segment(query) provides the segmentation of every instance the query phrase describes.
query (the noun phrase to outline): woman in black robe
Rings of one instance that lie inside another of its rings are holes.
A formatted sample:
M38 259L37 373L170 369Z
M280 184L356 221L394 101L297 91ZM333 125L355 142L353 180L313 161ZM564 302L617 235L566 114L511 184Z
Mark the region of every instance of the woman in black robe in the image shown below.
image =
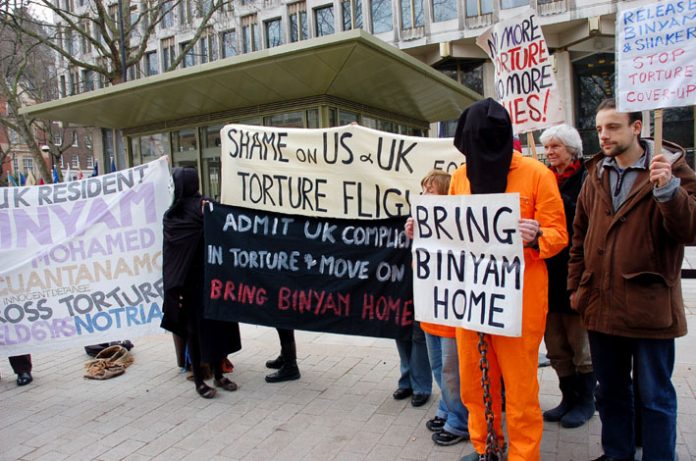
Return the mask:
M237 385L222 374L222 360L229 354L242 349L238 324L233 322L224 322L205 319L203 314L204 306L204 256L203 217L201 209L203 199L199 191L199 181L196 169L176 167L173 171L173 177L175 192L174 202L164 215L163 224L164 237L163 246L163 275L164 295L162 327L185 339L187 343L191 360L196 391L204 398L213 398L217 391L205 383L201 366L202 362L208 363L212 368L215 386L231 391L237 390Z

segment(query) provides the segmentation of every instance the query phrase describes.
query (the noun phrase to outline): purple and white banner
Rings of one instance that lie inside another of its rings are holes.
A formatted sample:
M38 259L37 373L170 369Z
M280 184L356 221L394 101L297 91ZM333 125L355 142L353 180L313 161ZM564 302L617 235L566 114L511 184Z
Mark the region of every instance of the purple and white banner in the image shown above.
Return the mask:
M125 170L77 181L46 185L0 189L0 334L0 356L10 356L59 347L73 347L158 333L160 328L162 297L162 216L171 203L173 190L166 157L156 161Z

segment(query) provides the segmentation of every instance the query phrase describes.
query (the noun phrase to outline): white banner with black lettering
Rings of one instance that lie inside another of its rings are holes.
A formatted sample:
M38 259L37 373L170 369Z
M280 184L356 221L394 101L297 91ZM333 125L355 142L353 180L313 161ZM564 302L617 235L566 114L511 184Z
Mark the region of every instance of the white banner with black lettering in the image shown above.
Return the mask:
M440 169L451 172L466 160L454 146L452 138L430 138L406 136L378 131L355 125L350 125L327 129L302 129L263 127L240 125L227 125L221 129L222 146L221 153L222 171L221 202L225 204L285 214L348 219L381 219L408 215L410 199L421 192L420 181L429 170Z
M517 227L520 218L519 193L501 194L439 196L426 195L413 198L414 240L412 244L415 318L419 321L458 327L490 334L521 337L524 262L523 244Z
M659 2L628 8L621 8L616 16L616 58L617 80L616 97L619 110L627 112L673 107L687 106L696 104L696 0L665 0Z
M0 357L130 338L160 332L162 297L162 218L172 199L171 179L166 157L126 170L78 181L28 187L0 188L0 338Z

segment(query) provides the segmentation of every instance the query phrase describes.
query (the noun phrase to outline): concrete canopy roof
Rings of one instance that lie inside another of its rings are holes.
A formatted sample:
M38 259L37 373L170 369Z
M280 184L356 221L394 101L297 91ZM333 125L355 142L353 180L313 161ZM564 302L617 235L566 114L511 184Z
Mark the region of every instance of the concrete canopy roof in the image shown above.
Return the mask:
M329 95L428 122L457 118L462 109L482 97L478 94L394 47L361 30L354 30L223 59L191 68L181 69L61 99L22 108L19 113L39 118L107 128L125 129L166 121L318 95Z

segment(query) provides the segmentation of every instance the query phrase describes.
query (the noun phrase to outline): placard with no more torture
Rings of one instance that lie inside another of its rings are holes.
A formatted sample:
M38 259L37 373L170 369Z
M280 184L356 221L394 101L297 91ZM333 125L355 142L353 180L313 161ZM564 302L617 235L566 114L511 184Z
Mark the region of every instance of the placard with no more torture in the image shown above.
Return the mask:
M560 95L557 89L552 63L536 12L529 8L516 16L499 22L477 37L476 43L490 56L495 68L494 85L496 97L509 112L515 133L522 133L542 129L563 122L564 118Z
M204 217L206 254L205 284L206 288L206 318L243 322L289 329L296 329L388 338L405 338L410 335L413 318L410 241L405 235L403 218L370 221L301 217L216 204L211 209L206 208Z

